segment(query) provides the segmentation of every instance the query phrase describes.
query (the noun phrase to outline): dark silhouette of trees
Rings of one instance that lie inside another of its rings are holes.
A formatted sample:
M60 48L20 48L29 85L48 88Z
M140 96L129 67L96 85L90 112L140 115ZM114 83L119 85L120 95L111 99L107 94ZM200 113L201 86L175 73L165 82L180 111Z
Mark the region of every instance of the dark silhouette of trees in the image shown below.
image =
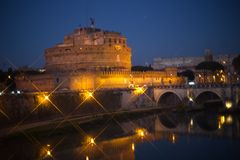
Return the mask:
M7 72L6 70L5 72L1 70L0 71L0 81L1 85L4 89L7 88L7 90L5 91L9 92L17 90L16 89L16 85L14 81L14 76L13 71L10 67Z
M178 72L178 76L180 76L187 77L188 81L194 81L195 77L194 72L191 70L187 70L183 71L179 73Z
M134 71L152 71L153 69L151 66L151 65L147 66L132 66L131 70Z
M218 70L224 70L224 66L217 62L213 61L205 61L200 63L194 68L197 70L208 70L214 72Z
M1 70L0 71L0 83L3 83L6 79L6 73Z
M233 59L232 64L234 68L235 71L239 74L240 74L240 55L239 55Z

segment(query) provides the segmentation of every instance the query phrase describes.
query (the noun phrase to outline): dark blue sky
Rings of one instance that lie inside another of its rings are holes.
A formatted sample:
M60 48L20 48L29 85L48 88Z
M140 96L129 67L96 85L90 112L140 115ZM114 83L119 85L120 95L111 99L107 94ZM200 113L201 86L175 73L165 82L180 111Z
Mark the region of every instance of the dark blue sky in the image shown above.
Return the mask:
M79 24L86 25L88 17L94 17L96 21L96 26L105 29L118 31L125 35L128 39L128 43L132 50L133 55L132 60L134 65L138 64L151 63L154 57L167 57L203 55L204 49L209 48L216 54L225 53L240 53L240 0L37 0L1 0L0 5L0 16L1 20L0 31L0 51L1 55L0 68L6 67L8 63L5 58L9 59L15 66L31 65L35 60L34 67L44 66L43 55L44 49L54 46L55 44L63 41L64 35L71 33Z

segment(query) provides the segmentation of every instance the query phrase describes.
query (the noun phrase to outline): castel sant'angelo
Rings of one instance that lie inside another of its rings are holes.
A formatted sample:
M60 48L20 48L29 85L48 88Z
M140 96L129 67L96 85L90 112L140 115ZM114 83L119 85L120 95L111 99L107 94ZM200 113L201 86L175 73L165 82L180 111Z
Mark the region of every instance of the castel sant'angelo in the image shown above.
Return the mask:
M57 91L75 91L99 89L108 89L127 88L135 85L139 86L148 85L146 86L165 84L163 85L183 83L183 79L177 76L176 69L172 68L165 69L164 71L155 71L139 72L131 71L131 49L127 44L126 37L120 33L96 28L95 27L93 22L90 27L82 27L75 29L73 33L65 36L63 42L45 50L45 72L33 75L26 75L18 76L16 79L17 88L23 91L30 92L36 92L51 91L57 88Z
M52 48L46 49L45 53L46 63L46 70L50 72L79 71L101 71L112 70L130 71L131 67L131 48L128 47L126 43L126 38L117 32L112 32L99 29L92 26L92 27L81 28L77 28L73 33L64 37L64 43L59 44Z

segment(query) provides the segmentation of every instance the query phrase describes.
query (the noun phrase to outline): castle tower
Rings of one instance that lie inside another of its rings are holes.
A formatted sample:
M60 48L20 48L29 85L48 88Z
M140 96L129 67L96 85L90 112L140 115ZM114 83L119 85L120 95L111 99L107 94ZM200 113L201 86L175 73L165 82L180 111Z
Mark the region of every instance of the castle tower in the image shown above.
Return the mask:
M81 27L76 29L73 33L64 37L63 43L58 44L51 48L45 49L45 56L46 62L45 67L47 72L57 72L80 71L99 71L114 70L131 71L131 48L127 46L126 39L124 36L117 32L108 31L99 29L94 27Z

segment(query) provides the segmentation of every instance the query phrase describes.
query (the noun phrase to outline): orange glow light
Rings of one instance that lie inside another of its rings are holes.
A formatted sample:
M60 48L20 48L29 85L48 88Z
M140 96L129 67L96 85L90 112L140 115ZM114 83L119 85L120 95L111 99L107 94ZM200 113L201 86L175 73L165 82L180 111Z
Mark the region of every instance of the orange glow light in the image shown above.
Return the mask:
M91 137L87 137L87 141L85 142L89 145L92 145L92 147L95 143L95 139Z
M144 87L135 87L134 90L134 94L139 95L143 94L146 90Z
M229 109L232 107L232 102L229 100L225 102L225 106L228 110Z
M89 99L89 98L93 97L93 92L86 91L84 94L85 98L85 99Z
M38 101L40 104L44 103L48 103L46 102L50 101L49 96L50 95L40 94L38 95L37 96Z
M133 142L131 146L133 152L135 149L135 144Z
M173 133L171 137L172 143L175 143L176 141L175 133L174 135Z
M47 100L49 100L49 96L45 95L44 94L44 99Z
M145 129L137 129L136 132L139 137L144 137L146 132Z
M220 123L223 124L225 123L225 116L220 116Z

